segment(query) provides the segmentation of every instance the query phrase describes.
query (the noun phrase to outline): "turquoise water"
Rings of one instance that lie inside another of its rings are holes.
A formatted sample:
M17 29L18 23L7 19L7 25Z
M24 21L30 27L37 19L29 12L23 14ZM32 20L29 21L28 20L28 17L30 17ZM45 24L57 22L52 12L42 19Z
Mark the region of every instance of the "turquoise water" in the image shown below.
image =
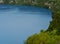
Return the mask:
M51 19L51 12L48 10L43 8L28 6L19 6L5 5L0 5L0 44L23 44L24 42L27 38L29 36L33 35L35 33L39 33L41 29L47 29L49 25L49 23Z

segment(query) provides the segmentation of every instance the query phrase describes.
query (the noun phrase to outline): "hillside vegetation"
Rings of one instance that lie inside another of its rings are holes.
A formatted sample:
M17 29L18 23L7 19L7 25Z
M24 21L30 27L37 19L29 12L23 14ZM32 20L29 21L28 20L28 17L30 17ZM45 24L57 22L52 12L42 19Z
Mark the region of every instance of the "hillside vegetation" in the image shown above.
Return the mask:
M56 30L54 30L50 32L48 31L49 32L42 31L38 34L35 34L29 37L28 38L25 42L24 44L60 44L60 35L58 35L56 34Z
M47 7L51 10L52 14L52 21L51 21L49 26L47 30L43 31L38 34L37 33L29 37L28 38L25 42L24 44L60 44L60 0L49 0L45 3L45 2L42 2L46 4L44 4L44 7Z

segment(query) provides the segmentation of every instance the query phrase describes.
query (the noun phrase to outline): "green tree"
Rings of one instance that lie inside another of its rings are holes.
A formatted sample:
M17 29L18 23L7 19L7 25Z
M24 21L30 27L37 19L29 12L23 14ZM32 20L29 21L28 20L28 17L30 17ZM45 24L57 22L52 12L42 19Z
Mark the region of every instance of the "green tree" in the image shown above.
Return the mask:
M4 2L4 4L9 4L9 1L11 0L3 0Z
M54 30L50 32L44 32L46 31L41 32L38 34L34 34L34 35L29 37L26 41L25 44L58 44L59 43L60 44L60 35L57 35L56 32L58 31Z

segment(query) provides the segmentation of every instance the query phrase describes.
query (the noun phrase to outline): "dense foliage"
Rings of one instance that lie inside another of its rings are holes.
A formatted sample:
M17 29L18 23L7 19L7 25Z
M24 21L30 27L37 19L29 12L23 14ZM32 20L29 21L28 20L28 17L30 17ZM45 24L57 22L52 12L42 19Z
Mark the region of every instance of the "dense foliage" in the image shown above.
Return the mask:
M48 31L51 31L55 29L56 27L57 31L57 34L60 35L60 1L58 0L54 3L56 3L56 5L52 6L54 8L51 8L52 12L52 22L51 20L50 24L48 28Z
M50 32L47 32L43 31L38 34L34 34L34 35L29 37L26 41L25 44L60 44L60 35L57 35L56 33L56 29Z

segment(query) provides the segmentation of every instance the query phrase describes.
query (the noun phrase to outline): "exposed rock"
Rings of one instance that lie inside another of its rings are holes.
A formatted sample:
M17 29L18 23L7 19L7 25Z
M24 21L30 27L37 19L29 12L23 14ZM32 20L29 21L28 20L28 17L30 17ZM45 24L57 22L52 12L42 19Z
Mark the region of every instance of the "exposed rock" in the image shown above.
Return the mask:
M3 0L0 0L0 4L3 3L4 3Z

